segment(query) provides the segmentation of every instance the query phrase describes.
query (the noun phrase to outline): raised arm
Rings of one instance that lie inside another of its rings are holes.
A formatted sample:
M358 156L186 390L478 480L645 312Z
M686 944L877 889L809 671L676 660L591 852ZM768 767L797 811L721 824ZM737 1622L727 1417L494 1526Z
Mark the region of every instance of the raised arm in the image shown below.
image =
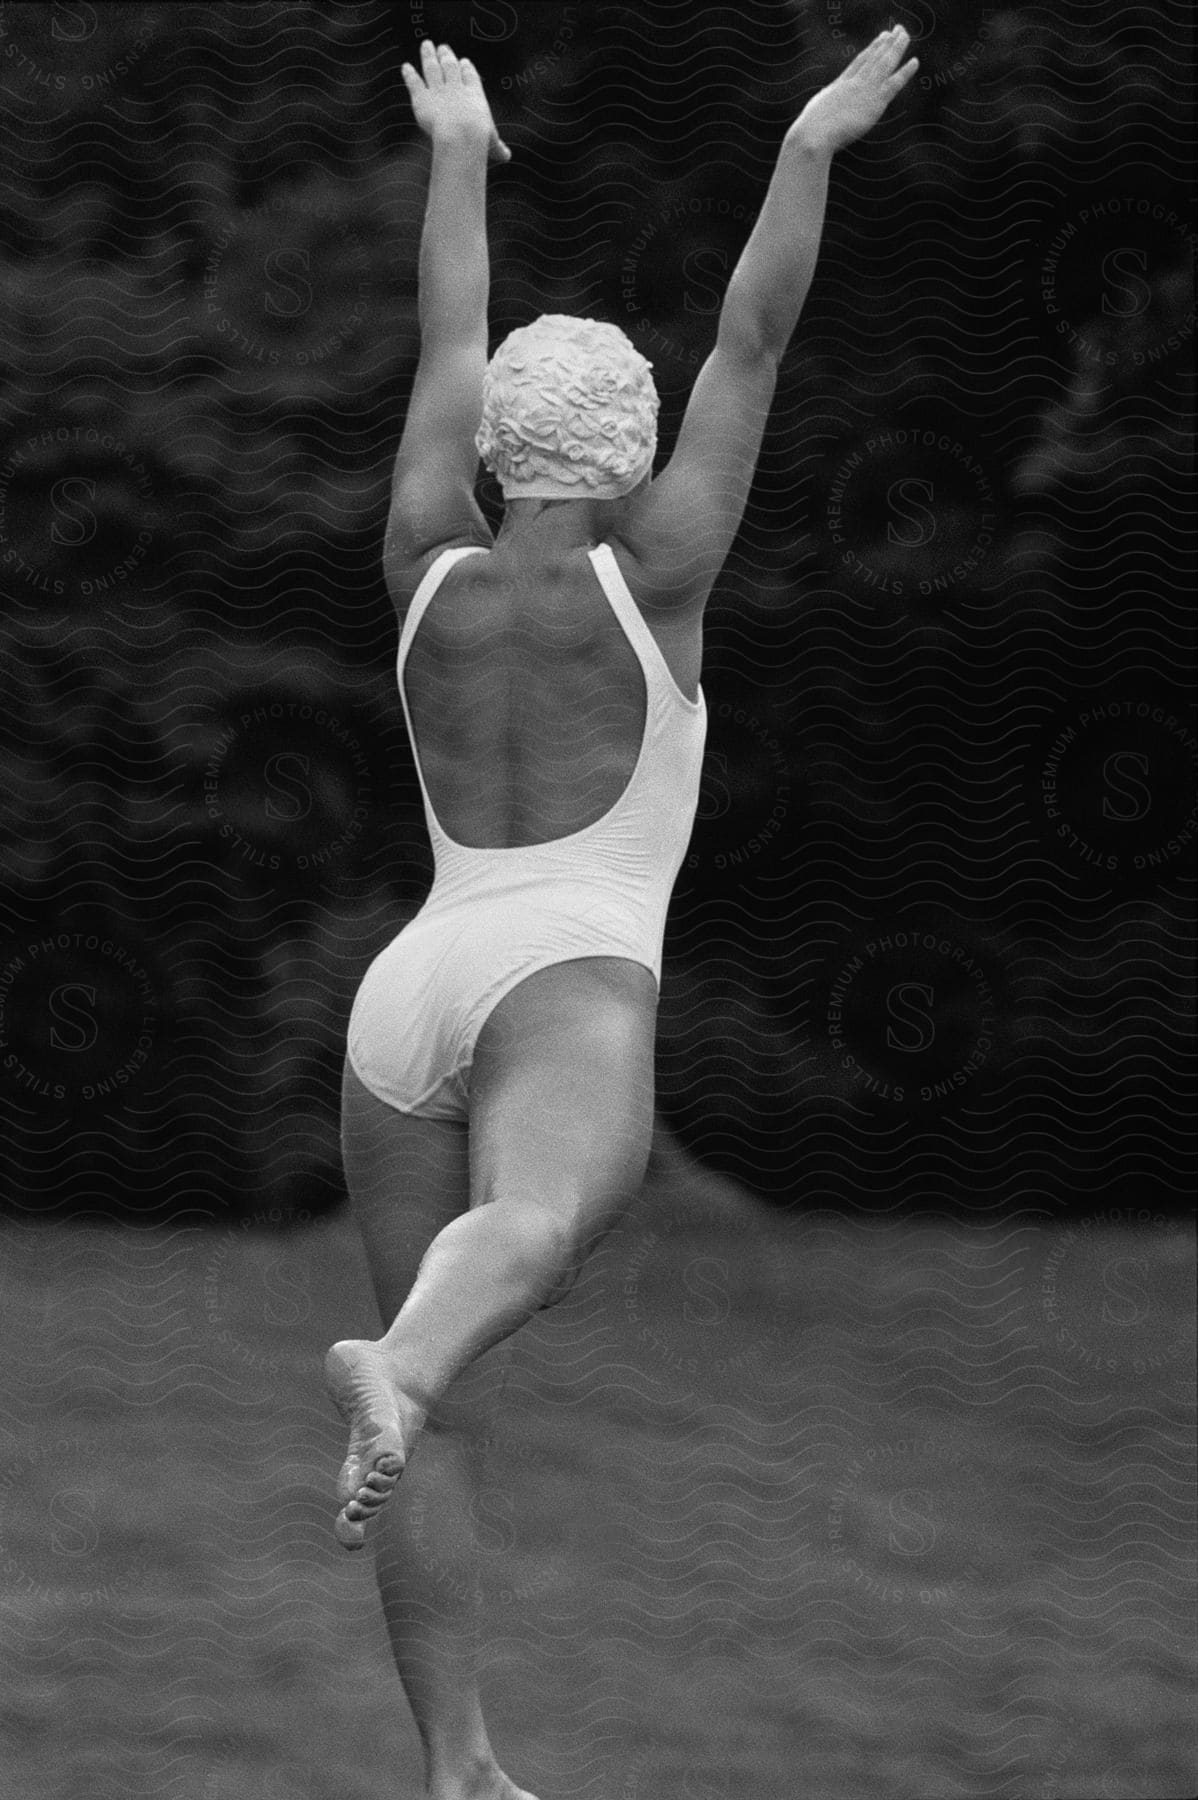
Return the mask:
M740 526L775 389L778 364L792 336L813 277L822 233L832 155L867 132L919 67L916 59L902 62L910 38L902 26L880 34L833 82L818 92L786 133L761 211L728 284L718 322L716 346L697 376L671 461L649 488L630 502L625 538L662 603L704 604Z
M751 348L780 359L788 346L810 287L820 247L832 155L869 131L918 68L917 58L901 64L910 37L901 26L881 34L849 64L835 81L817 93L787 132L762 210L729 282L720 317L720 332Z
M488 161L508 162L511 152L498 136L477 71L445 45L436 47L428 39L421 45L422 73L404 63L403 72L418 125L431 139L432 159L419 259L418 308L421 351L395 464L383 567L393 599L403 604L425 553L455 541L490 541L490 533L472 492L479 462L474 440L482 410L482 384L487 358L489 267L485 208Z

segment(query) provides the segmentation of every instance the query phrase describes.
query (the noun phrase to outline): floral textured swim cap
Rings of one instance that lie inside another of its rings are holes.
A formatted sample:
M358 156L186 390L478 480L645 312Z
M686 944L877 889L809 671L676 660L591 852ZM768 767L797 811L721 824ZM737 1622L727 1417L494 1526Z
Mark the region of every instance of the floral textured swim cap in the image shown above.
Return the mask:
M482 422L474 442L487 468L497 476L505 498L617 498L631 491L653 466L659 401L648 362L619 328L605 321L546 313L529 325L512 330L495 351L484 374Z

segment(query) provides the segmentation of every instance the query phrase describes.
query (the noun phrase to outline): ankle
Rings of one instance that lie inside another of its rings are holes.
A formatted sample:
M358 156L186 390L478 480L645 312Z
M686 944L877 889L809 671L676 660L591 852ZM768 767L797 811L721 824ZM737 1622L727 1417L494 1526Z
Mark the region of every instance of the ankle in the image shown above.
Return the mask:
M426 1784L427 1800L494 1800L504 1792L504 1776L490 1750L461 1758L445 1759L433 1765Z

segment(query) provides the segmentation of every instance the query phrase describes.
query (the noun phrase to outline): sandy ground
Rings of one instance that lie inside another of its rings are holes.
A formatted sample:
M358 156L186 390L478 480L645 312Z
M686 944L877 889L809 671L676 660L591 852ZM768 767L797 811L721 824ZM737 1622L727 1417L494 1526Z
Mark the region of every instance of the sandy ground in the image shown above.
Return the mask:
M1167 1797L1198 1791L1195 1732L1193 1235L1166 1222L1045 1224L1032 1212L1001 1227L770 1212L676 1156L598 1253L566 1306L542 1316L517 1339L478 1511L487 1606L485 1679L493 1736L510 1773L545 1800L931 1800L938 1796ZM418 1743L390 1661L368 1556L349 1558L331 1538L331 1490L344 1445L318 1376L328 1341L379 1330L358 1240L347 1212L285 1236L237 1225L202 1232L0 1225L0 1795L29 1800L416 1800Z

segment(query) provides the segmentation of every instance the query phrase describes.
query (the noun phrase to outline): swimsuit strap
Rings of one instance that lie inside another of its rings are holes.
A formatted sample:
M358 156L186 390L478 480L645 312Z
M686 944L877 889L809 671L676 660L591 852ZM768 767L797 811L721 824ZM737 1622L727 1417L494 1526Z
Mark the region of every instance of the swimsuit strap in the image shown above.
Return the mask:
M610 544L602 542L587 552L597 577L632 646L637 653L647 681L665 689L691 711L698 711L704 704L701 686L697 700L692 700L683 693L627 585Z
M398 666L402 670L413 636L424 613L448 571L463 557L478 552L488 553L490 547L479 545L453 546L441 552L432 562L416 588L406 614L399 641Z
M403 679L406 660L417 626L445 576L458 560L477 551L486 551L488 547L479 545L450 546L432 561L414 592L400 635L396 670L398 690L410 742L430 836L435 846L438 839L450 842L436 817L423 773L414 724L409 707Z

